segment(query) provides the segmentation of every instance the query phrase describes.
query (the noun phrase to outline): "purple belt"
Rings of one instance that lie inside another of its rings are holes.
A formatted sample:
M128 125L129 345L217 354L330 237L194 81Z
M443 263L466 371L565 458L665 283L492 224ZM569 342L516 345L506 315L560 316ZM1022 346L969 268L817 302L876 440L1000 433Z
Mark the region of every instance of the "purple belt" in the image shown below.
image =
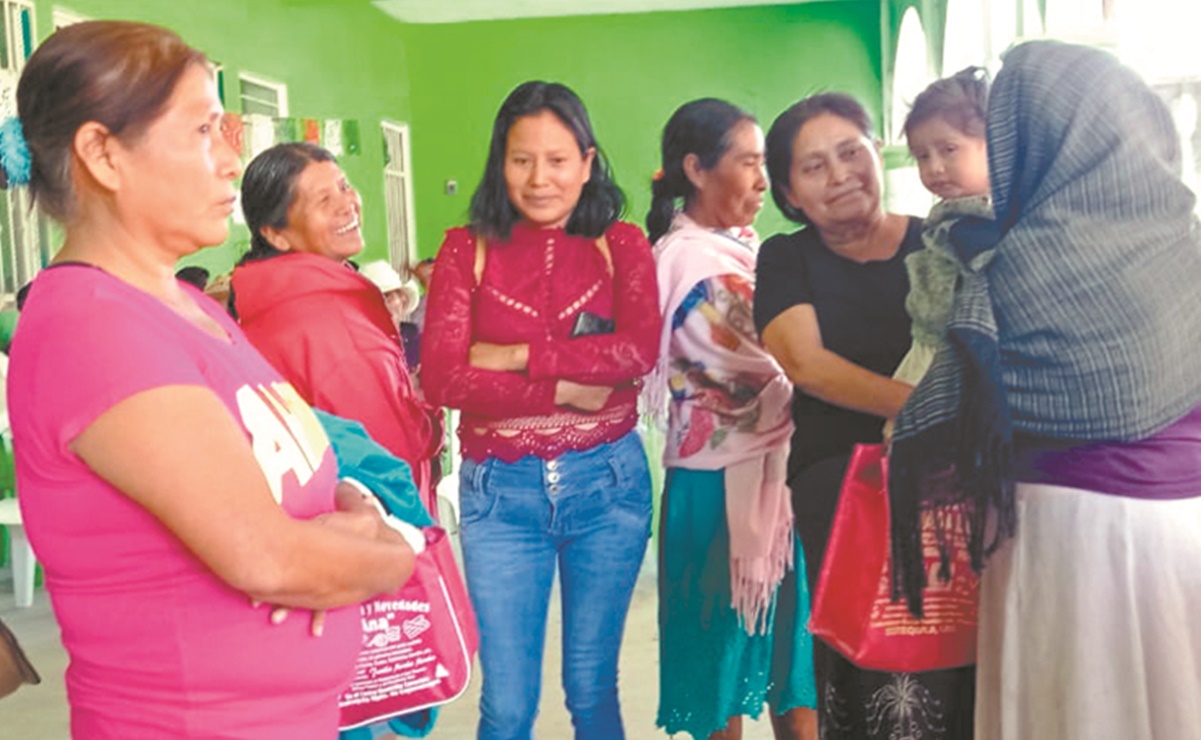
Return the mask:
M1139 441L1087 443L1027 437L1017 439L1017 481L1049 484L1132 498L1168 500L1201 496L1201 405L1187 415L1153 436Z

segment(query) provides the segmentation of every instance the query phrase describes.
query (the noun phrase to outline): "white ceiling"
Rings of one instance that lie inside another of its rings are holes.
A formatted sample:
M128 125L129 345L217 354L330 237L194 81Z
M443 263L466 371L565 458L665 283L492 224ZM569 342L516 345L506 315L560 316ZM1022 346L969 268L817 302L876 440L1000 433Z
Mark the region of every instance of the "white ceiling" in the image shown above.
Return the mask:
M451 23L469 21L558 16L634 13L726 7L798 4L798 0L371 0L375 6L399 20L410 23ZM799 0L812 2L816 0Z

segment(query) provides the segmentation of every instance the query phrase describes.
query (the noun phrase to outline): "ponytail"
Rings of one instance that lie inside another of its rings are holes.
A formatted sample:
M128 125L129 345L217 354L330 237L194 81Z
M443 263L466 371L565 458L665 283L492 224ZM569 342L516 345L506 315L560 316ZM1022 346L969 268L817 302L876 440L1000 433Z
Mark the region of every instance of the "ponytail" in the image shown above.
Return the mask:
M648 239L653 244L669 230L676 211L676 199L690 193L675 193L671 192L664 176L659 176L652 180L651 186L652 200L646 219Z
M646 218L648 237L652 244L669 231L677 209L677 199L684 200L683 207L695 192L695 187L684 172L684 160L690 154L697 156L700 169L711 170L730 147L730 132L742 121L756 122L751 114L727 102L710 97L686 103L675 111L664 128L661 141L661 170L651 182L652 202Z

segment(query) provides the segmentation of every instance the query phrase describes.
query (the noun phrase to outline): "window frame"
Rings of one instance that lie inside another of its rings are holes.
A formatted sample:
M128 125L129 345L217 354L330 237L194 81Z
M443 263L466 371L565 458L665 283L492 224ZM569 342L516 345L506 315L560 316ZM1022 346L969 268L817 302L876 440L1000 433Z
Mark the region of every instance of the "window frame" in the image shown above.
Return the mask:
M238 100L242 113L247 113L245 104L246 98L245 83L274 90L277 96L275 115L265 114L258 111L251 112L254 114L272 117L283 118L288 116L288 88L287 83L277 81L252 72L239 71L238 75L239 89ZM265 101L261 101L256 98L251 98L265 106L270 105Z

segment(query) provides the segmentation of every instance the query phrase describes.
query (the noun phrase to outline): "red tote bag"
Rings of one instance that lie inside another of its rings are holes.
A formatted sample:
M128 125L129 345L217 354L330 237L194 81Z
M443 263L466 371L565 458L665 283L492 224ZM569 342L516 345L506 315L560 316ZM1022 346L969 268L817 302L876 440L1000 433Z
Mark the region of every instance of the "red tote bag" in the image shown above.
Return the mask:
M478 649L478 626L446 532L438 527L425 527L426 549L416 558L414 572L397 593L369 600L360 606L363 634L363 643L353 681L340 698L341 729L346 730L447 703L461 696L470 682L473 661Z
M810 629L855 664L866 669L891 672L918 672L967 666L975 663L979 578L971 568L965 541L955 542L951 579L945 583L938 577L939 555L931 511L922 513L922 548L929 579L923 600L924 619L913 618L904 600L891 601L890 526L887 488L887 462L883 445L856 445L843 481L829 543L825 554L812 609Z

